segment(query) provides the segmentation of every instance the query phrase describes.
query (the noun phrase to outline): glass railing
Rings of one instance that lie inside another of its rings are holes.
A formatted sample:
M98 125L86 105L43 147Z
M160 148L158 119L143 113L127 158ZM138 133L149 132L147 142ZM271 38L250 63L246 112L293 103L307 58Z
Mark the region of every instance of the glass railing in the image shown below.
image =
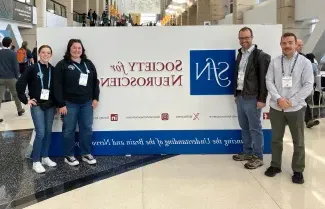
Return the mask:
M32 6L36 6L35 1L36 0L15 0L17 1L28 4Z
M56 15L61 16L66 18L67 16L66 7L63 5L59 3L52 0L47 0L46 5L46 7L47 11Z
M74 11L73 14L73 20L76 22L83 23L83 15Z

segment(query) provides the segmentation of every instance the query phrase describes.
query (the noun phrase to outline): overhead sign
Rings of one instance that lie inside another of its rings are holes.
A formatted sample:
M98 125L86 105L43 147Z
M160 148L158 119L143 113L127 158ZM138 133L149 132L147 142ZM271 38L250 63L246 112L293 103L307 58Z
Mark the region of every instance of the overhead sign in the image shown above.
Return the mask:
M94 123L93 154L98 155L137 154L188 154L235 153L241 151L242 145L241 134L233 94L235 58L239 47L238 34L241 24L231 26L214 26L131 28L38 28L37 39L39 45L46 44L50 45L54 50L53 65L63 58L69 38L81 39L86 49L87 55L95 64L100 82L100 98L99 105L94 113ZM273 57L281 54L279 43L282 31L281 25L270 26L264 25L253 25L254 41L258 46ZM62 155L61 119L57 116L54 123L51 155ZM265 141L265 152L270 153L271 128L268 116L269 109L267 104L261 117ZM101 47L93 45L92 34L97 34L96 40L101 43ZM165 36L159 41L151 37L159 37L164 33L174 36ZM122 42L106 41L117 39L125 40ZM132 39L128 38L131 33ZM196 37L205 37L202 39Z
M25 4L20 2L14 1L13 16L13 20L21 22L31 23L32 25L33 19L33 10L32 6Z

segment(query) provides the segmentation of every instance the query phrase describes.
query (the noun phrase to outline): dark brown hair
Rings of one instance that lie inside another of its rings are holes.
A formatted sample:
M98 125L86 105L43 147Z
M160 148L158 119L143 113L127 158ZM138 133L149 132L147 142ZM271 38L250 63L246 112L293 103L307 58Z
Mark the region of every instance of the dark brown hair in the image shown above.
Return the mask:
M68 43L66 52L64 56L64 59L69 60L71 60L71 56L70 51L71 48L74 43L78 43L81 44L82 49L81 60L83 60L87 59L87 57L85 53L86 50L85 49L83 45L81 40L79 39L71 39Z
M290 37L294 37L295 41L296 42L297 42L297 38L295 34L293 33L291 33L287 32L289 33L284 33L281 37L281 41L283 38Z
M39 48L38 53L40 53L42 49L46 48L50 49L52 55L53 51L52 53L52 48L48 45L43 45Z
M252 38L253 36L253 32L251 28L247 27L242 27L244 28L241 28L238 34L239 36L240 32L246 31L250 31Z

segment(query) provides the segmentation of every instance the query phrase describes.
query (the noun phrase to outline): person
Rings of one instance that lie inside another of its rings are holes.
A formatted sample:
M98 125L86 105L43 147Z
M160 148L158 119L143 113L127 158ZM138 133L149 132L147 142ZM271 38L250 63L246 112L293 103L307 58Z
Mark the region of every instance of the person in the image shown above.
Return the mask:
M313 53L309 53L304 56L312 63L313 71L314 76L317 76L319 70L318 69L318 64L314 61L316 61L316 58L314 54Z
M234 93L237 109L239 124L242 130L243 152L239 154L233 155L233 160L238 161L248 161L244 166L248 169L255 169L263 165L263 157L264 141L261 122L261 111L265 106L268 93L266 87L265 78L271 57L253 44L253 38L254 38L252 29L245 27L239 31L239 42L242 47L238 50L238 54L236 62Z
M16 53L10 49L12 45L12 39L8 37L5 37L2 41L3 47L4 47L0 52L0 107L3 100L3 97L6 90L6 88L8 88L15 102L16 108L17 108L18 116L22 116L23 115L25 111L22 107L20 100L19 100L15 86L18 78L19 76L19 67L16 56ZM0 118L0 122L3 122L3 118Z
M97 22L97 18L98 16L95 10L92 15L92 19L94 23L95 26Z
M89 9L87 16L87 17L91 22L92 20L92 9Z
M71 39L68 44L64 59L57 64L54 74L54 95L59 107L59 111L63 118L63 126L62 130L63 134L63 146L65 158L64 162L72 166L76 166L79 165L79 161L75 157L74 147L75 145L75 133L76 125L78 122L79 128L79 133L78 135L82 158L83 161L89 164L96 164L96 159L91 154L91 144L93 133L92 129L93 121L93 109L97 108L99 97L99 83L95 66L86 56L85 49L80 39Z
M32 54L34 64L35 63L37 63L38 57L37 49L36 45L33 49Z
M305 123L307 128L311 128L320 124L320 121L318 120L314 120L312 117L312 111L310 107L309 103L311 100L312 95L309 95L306 99L306 104L305 119ZM308 59L304 53L302 53L303 48L304 44L303 40L299 39L297 39L297 46L296 51L301 55L307 58ZM313 72L315 72L314 65L313 67ZM310 60L313 64L315 62L311 60ZM316 67L317 69L317 66Z
M300 184L304 183L303 173L305 166L304 124L304 118L306 106L305 99L309 96L313 89L314 78L312 68L311 62L297 52L297 39L295 34L291 33L286 33L282 35L281 40L282 55L272 60L266 78L267 88L271 96L270 103L270 119L272 130L272 157L271 166L266 170L265 175L271 177L273 177L281 171L283 144L283 138L286 125L288 125L293 139L294 151L292 161L292 169L294 173L292 177L292 182L295 183Z
M48 153L51 141L52 128L55 112L55 104L53 96L53 81L52 77L54 68L52 66L49 62L52 56L52 50L50 46L44 45L38 49L40 60L37 64L30 65L17 81L16 85L18 96L22 103L27 104L31 107L31 114L35 129L36 134L33 146L33 170L37 173L43 173L46 171L43 165L51 167L55 167L57 164L48 157ZM25 90L28 84L29 98L26 97Z
M297 46L296 51L302 55L305 56L302 52L302 51L304 44L303 40L301 39L297 39Z
M34 64L34 60L33 59L32 53L28 48L28 44L25 40L22 44L21 48L17 50L17 59L19 63L20 74L22 74L29 65Z

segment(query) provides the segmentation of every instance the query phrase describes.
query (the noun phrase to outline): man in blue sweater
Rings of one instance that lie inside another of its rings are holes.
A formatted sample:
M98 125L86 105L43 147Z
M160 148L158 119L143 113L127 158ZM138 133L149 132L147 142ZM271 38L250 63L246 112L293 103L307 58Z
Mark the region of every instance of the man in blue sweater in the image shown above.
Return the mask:
M12 44L12 39L8 37L5 37L2 41L3 48L0 52L0 107L3 100L3 97L6 90L6 88L8 88L15 102L17 108L18 114L18 116L22 116L25 111L22 107L21 103L17 95L16 88L16 84L18 77L19 66L15 52L14 52L10 49ZM0 118L0 122L4 122L2 118Z

